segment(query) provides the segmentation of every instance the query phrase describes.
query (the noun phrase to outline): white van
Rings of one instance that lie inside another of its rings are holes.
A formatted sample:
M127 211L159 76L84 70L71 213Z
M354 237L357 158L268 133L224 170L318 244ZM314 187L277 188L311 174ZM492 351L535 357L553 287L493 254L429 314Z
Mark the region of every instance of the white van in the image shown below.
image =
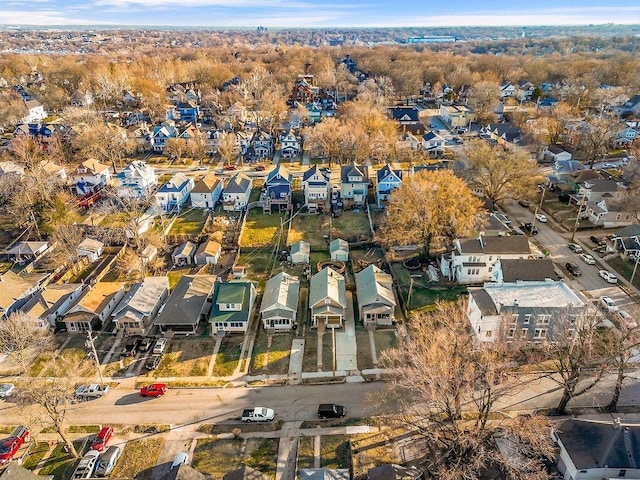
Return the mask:
M97 466L95 471L95 475L99 477L106 477L111 473L115 466L120 456L121 452L121 448L115 445L107 448L105 452L100 455L97 462Z

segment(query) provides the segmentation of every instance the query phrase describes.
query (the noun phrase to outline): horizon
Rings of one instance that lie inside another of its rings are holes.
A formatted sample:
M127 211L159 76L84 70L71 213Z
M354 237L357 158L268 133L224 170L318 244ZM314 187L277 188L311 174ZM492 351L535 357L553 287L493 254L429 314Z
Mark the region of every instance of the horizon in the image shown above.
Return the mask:
M170 0L34 0L27 11L22 0L8 0L0 9L0 25L5 26L62 28L87 26L104 27L179 28L241 29L263 27L272 29L371 28L441 28L464 27L508 27L616 25L640 25L640 6L636 0L612 0L608 3L601 0L567 0L560 6L553 0L539 0L534 7L523 0L512 0L508 6L497 2L483 3L480 7L470 0L460 0L454 4L426 6L417 0L407 0L398 6L379 0L361 0L344 4L337 0L184 0L179 5Z

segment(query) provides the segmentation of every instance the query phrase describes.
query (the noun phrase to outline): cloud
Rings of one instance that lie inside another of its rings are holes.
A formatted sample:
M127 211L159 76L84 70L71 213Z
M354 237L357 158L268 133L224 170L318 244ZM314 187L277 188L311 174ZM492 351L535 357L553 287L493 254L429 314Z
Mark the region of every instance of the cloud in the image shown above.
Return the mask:
M63 11L57 10L18 10L12 11L4 10L0 10L0 24L44 25L76 25L99 24L107 24L107 22L101 21L91 18L78 18L70 16Z

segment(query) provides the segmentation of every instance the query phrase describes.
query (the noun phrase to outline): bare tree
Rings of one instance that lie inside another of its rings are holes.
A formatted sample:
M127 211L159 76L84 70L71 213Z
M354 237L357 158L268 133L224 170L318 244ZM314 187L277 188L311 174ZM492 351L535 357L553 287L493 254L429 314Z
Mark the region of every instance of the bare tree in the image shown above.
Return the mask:
M43 327L41 320L29 316L21 312L14 312L6 319L0 321L0 351L4 352L18 363L23 373L27 371L29 360L37 351L51 348L53 344L53 337L47 324Z

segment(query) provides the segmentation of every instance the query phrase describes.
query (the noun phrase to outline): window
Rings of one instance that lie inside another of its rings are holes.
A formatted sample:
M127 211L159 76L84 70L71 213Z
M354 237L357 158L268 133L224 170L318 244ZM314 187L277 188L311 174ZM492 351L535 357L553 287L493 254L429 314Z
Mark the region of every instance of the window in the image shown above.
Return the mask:
M524 321L523 323L526 324L530 324L531 319L532 315L533 314L525 314Z
M625 469L623 469L619 471L618 477L625 477L627 472L627 470Z
M511 314L512 322L510 322L514 324L517 323L519 318L519 314L515 313L516 314Z
M542 339L546 338L547 333L547 329L535 329L534 334L534 339Z
M511 328L508 330L508 334L507 337L510 338L514 338L515 334L515 328Z
M529 332L528 328L522 328L521 331L521 338L522 338L526 339L528 336L528 332Z
M537 322L538 323L542 325L549 325L551 317L551 315L549 314L540 314L542 315L538 315Z

